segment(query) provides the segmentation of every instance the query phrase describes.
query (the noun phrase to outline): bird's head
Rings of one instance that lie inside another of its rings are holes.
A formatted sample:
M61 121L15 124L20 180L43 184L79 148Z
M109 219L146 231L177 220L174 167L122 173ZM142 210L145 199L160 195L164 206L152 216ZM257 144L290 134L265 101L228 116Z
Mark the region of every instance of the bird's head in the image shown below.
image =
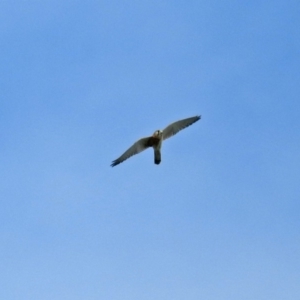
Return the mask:
M153 137L157 138L161 138L162 136L162 131L161 130L157 130L153 133Z

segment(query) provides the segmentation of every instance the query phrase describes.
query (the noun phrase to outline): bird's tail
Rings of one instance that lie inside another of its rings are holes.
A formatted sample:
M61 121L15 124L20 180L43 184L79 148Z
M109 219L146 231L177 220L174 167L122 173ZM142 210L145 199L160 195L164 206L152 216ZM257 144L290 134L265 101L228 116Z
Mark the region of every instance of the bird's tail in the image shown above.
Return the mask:
M159 149L154 149L154 163L156 164L160 164L161 160L161 153Z

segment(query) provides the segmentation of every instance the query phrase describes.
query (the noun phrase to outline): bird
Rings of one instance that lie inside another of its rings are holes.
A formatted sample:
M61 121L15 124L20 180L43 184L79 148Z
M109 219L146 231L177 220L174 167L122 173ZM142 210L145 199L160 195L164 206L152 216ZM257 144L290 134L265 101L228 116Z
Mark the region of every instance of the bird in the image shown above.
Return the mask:
M126 160L132 156L141 152L151 147L154 149L154 164L159 165L161 161L161 149L163 141L171 137L176 134L181 130L193 124L201 119L201 115L197 116L191 117L174 122L168 125L165 129L161 130L156 130L152 136L142 138L137 141L118 158L112 161L111 166L112 167L116 166Z

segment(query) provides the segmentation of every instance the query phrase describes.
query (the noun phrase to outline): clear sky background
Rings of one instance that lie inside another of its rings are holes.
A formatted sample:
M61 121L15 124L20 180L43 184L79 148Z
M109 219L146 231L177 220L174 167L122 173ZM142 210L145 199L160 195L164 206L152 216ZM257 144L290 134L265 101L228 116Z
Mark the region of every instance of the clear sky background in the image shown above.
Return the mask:
M122 1L0 0L0 141L0 242L0 298L7 300L92 300L96 299L123 300L231 299L236 300L291 300L300 299L300 100L300 1L222 1L218 0L190 1ZM158 166L153 164L153 150L148 150L111 169L110 163L120 155L136 140L163 128L171 122L200 114L201 120L164 143L162 151L162 163Z

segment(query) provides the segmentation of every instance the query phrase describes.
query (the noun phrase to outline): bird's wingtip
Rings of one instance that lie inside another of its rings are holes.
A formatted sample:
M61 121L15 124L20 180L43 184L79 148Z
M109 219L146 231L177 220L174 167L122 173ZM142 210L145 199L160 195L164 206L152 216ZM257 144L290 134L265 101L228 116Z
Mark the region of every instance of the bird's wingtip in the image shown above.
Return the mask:
M115 161L113 161L110 166L113 167L119 164L119 162Z

